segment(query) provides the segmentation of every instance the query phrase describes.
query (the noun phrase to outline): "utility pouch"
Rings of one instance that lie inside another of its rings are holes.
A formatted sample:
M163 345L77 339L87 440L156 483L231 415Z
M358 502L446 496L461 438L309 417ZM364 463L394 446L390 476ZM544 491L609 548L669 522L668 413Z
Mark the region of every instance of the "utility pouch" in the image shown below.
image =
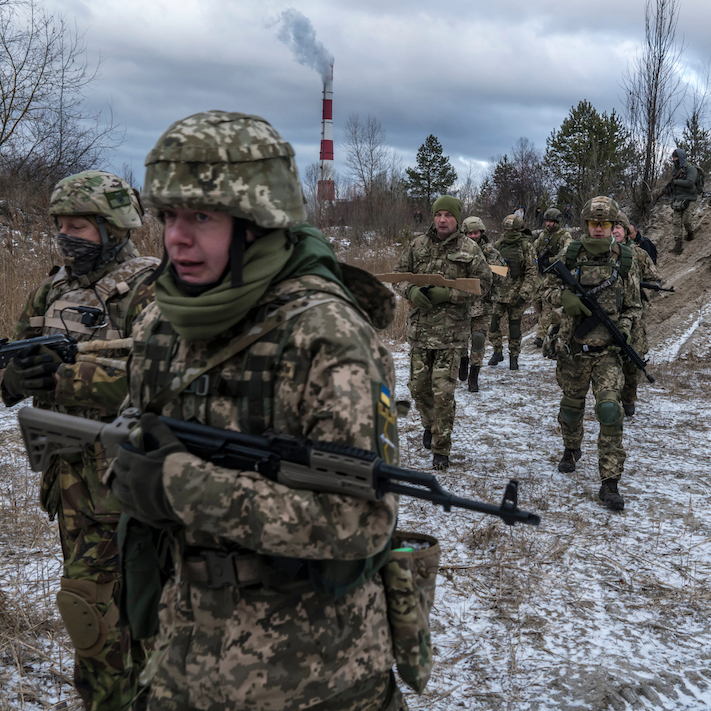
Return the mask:
M159 627L158 609L163 587L169 576L166 563L168 547L165 531L153 528L122 513L118 527L118 540L122 579L122 584L119 605L121 620L129 626L133 640L147 639L156 635Z
M58 458L54 457L50 465L41 475L39 497L41 507L49 516L50 521L54 520L59 509L61 490L59 477L58 475L60 466Z
M388 621L393 641L394 654L399 674L404 682L418 694L422 692L430 678L433 661L429 618L434 599L436 580L440 555L439 541L434 537L418 533L396 531L393 537L390 559L381 572L386 594Z

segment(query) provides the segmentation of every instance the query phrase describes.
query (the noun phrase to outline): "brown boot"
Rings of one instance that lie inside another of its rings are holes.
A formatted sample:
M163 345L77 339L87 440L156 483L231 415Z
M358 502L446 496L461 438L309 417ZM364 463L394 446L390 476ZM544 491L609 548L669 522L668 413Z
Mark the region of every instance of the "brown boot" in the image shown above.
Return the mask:
M469 370L468 383L468 388L469 392L479 392L478 376L480 370L480 366L476 366L472 365Z

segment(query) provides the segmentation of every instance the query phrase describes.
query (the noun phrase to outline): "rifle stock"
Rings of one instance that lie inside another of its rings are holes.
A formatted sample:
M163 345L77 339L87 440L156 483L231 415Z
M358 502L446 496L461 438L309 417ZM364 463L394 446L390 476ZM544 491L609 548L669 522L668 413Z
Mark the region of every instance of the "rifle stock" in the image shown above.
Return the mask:
M374 452L331 442L315 442L285 435L255 436L165 417L160 417L190 453L220 466L237 470L256 471L267 478L291 488L346 495L368 500L378 500L388 492L429 501L442 506L446 512L456 507L496 516L509 525L520 523L539 525L539 515L517 509L518 482L509 480L501 506L497 506L456 496L443 489L433 474L387 464ZM36 408L24 407L17 414L32 470L39 471L46 469L54 455L63 453L78 452L99 442L103 446L107 458L115 458L119 446L139 436L139 410L129 409L111 423L103 423Z

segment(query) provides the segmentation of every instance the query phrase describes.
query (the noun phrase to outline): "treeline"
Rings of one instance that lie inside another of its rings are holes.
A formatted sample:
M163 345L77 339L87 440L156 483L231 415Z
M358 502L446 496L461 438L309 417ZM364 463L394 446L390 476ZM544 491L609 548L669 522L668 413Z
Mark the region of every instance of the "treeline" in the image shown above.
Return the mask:
M559 128L553 130L540 151L527 137L521 137L508 153L490 158L486 172L480 173L471 164L465 175L457 175L436 135L429 135L418 150L414 167L404 167L396 151L389 146L386 133L376 116L351 115L346 124L340 154L345 156L345 174L335 176L338 200L334 204L318 201L318 166L314 163L307 171L305 184L310 219L321 226L348 226L350 237L361 242L369 233L396 240L420 224L414 217L420 210L426 225L432 201L445 192L462 198L465 214L477 214L496 223L522 205L531 228L536 208L569 206L574 217L592 195L607 194L624 204L635 219L643 222L671 172L670 155L674 145L685 150L689 161L700 166L707 175L711 169L711 122L709 98L710 66L696 70L693 82L684 81L683 48L675 42L679 0L647 0L645 10L645 40L620 80L625 102L622 112L601 113L586 99L573 106Z

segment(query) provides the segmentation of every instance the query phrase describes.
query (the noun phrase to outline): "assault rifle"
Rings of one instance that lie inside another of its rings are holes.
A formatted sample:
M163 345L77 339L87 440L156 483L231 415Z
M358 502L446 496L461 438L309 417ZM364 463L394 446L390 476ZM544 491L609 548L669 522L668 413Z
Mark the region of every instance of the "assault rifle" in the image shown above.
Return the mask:
M430 501L450 511L453 506L500 517L508 526L519 522L537 526L541 521L538 515L517 508L518 482L509 480L501 506L496 506L459 497L443 489L434 475L387 464L374 452L331 442L317 442L285 435L255 436L165 417L160 417L190 453L217 465L231 469L255 471L271 480L292 488L347 495L372 501L378 500L388 492ZM119 417L109 424L37 408L23 407L18 416L31 467L35 471L45 470L54 454L80 452L98 442L103 446L107 458L115 457L121 444L128 441L135 441L141 430L137 427L140 415L137 409L128 409Z
M626 336L622 333L614 322L599 304L594 296L585 291L561 260L556 260L546 271L555 273L562 281L568 287L579 296L583 305L592 312L577 328L574 335L581 339L594 328L601 323L610 333L614 343L620 350L638 369L642 371L650 383L655 383L655 378L646 372L646 362L627 341Z
M54 334L10 342L6 339L0 339L0 369L6 368L13 357L20 357L24 352L36 345L44 346L57 353L63 362L70 363L74 363L78 352L78 343L76 339L63 334Z
M656 283L652 282L641 281L639 286L643 289L653 290L659 292L675 292L675 288L673 286L669 288L665 288L660 285Z

